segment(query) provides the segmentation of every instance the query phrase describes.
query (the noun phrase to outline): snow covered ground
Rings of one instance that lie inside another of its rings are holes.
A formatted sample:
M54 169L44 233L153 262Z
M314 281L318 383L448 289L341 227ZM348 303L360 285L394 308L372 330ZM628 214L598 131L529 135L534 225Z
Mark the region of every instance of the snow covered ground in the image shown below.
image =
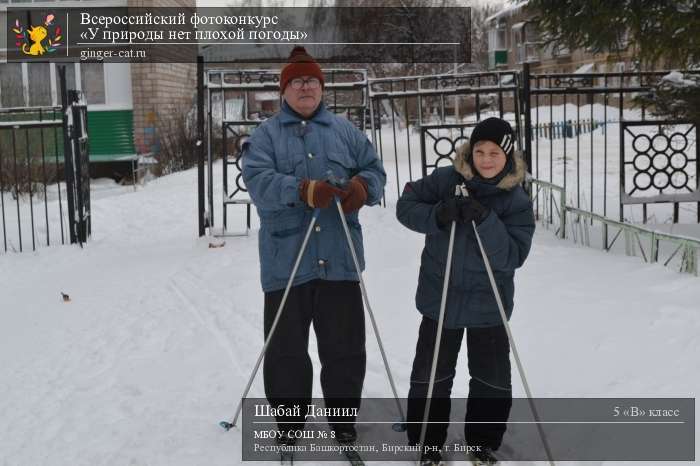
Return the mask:
M86 247L59 246L0 257L0 466L57 465L229 465L241 463L240 431L224 432L216 423L231 417L262 344L262 293L258 284L257 236L226 238L224 248L208 248L211 238L196 237L196 171L190 170L156 180L139 189L100 189L101 195L93 200L93 237ZM696 397L700 381L698 366L700 351L700 280L657 265L645 265L637 258L608 254L555 239L551 232L538 229L530 257L516 277L516 307L511 323L532 391L539 397ZM387 208L365 208L362 213L367 263L365 280L400 394L406 396L419 319L413 303L422 237L400 226L394 216L395 201L390 198ZM375 341L368 324L368 369L364 392L366 397L392 396ZM466 353L461 355L453 396L467 396ZM263 396L261 373L252 386L251 396ZM514 396L525 396L514 365ZM317 373L319 366L313 337L310 349ZM243 210L230 210L232 216L242 222ZM70 302L64 302L60 292L70 295ZM313 395L320 396L318 380Z

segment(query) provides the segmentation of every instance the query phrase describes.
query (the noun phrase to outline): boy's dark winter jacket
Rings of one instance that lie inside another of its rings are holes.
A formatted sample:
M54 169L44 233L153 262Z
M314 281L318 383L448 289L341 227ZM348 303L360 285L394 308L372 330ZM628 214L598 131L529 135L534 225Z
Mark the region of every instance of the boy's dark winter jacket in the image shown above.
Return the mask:
M475 174L471 165L464 158L469 152L469 144L464 144L458 151L453 166L438 168L425 178L407 184L397 204L397 217L404 226L426 235L422 256L416 299L417 309L432 320L438 321L450 231L450 226L441 229L436 218L436 206L442 200L454 195L456 186L465 184L471 196L491 211L477 228L490 262L508 318L512 315L514 292L514 270L523 264L529 252L535 228L532 204L521 184L526 176L526 166L520 154L516 151L510 172L496 184L490 184ZM446 328L485 327L503 324L471 223L457 224L444 324Z

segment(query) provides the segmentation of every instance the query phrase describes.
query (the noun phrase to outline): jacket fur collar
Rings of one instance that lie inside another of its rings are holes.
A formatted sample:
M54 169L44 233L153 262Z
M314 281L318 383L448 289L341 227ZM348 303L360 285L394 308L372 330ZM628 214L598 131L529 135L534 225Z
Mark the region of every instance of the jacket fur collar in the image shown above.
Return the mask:
M521 184L525 179L527 171L525 162L521 151L515 150L513 154L514 161L512 170L498 182L495 186L502 190L511 190L516 186ZM463 176L467 181L472 180L475 176L474 170L470 164L466 161L466 156L470 150L470 145L468 142L457 148L457 155L453 163L455 170Z

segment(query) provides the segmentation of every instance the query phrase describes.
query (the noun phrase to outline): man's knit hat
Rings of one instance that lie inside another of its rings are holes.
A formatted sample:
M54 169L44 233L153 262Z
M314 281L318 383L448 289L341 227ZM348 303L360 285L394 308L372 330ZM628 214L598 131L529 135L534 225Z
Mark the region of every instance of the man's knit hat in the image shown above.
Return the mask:
M287 63L282 70L280 78L280 91L283 93L287 85L292 79L303 76L312 76L318 78L323 86L324 84L324 76L319 65L306 51L304 47L300 46L295 46L291 52Z
M499 118L491 117L479 122L475 127L470 136L470 141L471 153L473 151L477 143L481 141L491 141L498 145L504 152L507 158L511 159L513 155L514 145L514 134L511 125L507 122ZM472 154L468 154L470 160L472 158Z

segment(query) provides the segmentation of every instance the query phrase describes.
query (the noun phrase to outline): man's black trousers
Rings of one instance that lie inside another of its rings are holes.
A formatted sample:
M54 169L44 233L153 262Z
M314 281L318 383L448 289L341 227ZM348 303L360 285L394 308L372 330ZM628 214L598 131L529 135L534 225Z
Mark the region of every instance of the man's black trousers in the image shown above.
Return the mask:
M366 366L364 311L361 292L358 281L341 281L314 280L291 288L279 321L265 355L263 368L265 393L270 404L274 407L284 404L288 407L295 404L300 405L301 417L277 417L279 429L295 430L303 428L307 404L311 403L313 380L313 367L308 352L309 330L313 323L321 366L320 380L326 408L359 408ZM267 338L283 295L284 289L265 293L264 314L264 331ZM354 418L329 418L331 425L335 421L354 422ZM340 429L348 424L336 426Z

